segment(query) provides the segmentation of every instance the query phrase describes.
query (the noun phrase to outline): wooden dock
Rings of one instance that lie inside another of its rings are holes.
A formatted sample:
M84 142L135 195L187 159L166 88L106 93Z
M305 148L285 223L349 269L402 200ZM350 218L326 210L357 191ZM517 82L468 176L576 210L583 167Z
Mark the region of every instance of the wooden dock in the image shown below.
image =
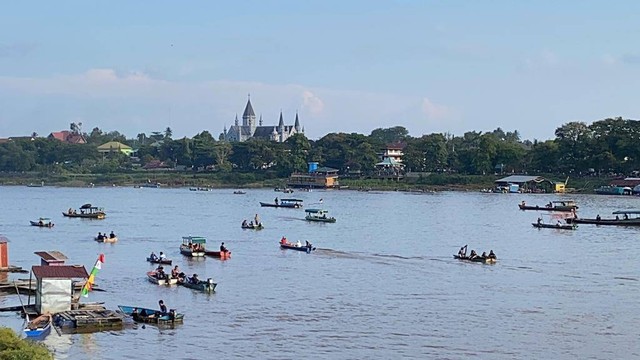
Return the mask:
M131 318L121 313L103 308L99 310L74 310L66 311L55 314L54 319L55 326L61 328L64 332L73 331L86 332L101 331L108 329L121 328L128 324L133 322Z

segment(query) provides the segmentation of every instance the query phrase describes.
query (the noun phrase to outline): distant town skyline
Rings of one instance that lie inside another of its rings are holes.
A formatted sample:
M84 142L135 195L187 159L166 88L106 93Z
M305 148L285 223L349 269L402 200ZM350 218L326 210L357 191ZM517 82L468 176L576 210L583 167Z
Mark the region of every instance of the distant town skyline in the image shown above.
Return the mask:
M128 137L172 127L174 138L189 137L207 129L216 139L224 127L230 128L250 93L252 103L267 124L277 124L280 111L288 123L298 113L308 138L315 139L333 132L369 134L373 129L404 125L412 136L433 133L463 134L468 131L518 130L522 139L552 140L556 128L570 121L592 122L609 117L640 118L635 86L640 72L640 51L634 45L640 26L635 18L640 9L638 2L567 1L563 2L463 1L293 1L191 2L187 5L170 1L132 3L119 0L101 3L69 2L6 3L0 19L0 137L21 136L36 132L42 136L68 128L71 122L82 122L84 131L97 127L105 131L119 130Z

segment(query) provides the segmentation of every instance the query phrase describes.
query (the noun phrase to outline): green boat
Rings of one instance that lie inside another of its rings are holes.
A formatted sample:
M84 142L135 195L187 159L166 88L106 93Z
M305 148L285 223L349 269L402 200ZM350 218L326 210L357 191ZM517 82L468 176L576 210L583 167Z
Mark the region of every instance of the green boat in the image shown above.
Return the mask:
M182 281L178 281L178 284L192 289L204 292L214 292L217 285L217 283L213 282L213 279L209 278L206 280L200 280L196 283L194 283L188 280L189 279L185 279Z
M327 216L328 212L327 210L319 209L307 209L304 211L308 214L304 217L308 221L320 222L331 223L336 223L336 218L332 217Z

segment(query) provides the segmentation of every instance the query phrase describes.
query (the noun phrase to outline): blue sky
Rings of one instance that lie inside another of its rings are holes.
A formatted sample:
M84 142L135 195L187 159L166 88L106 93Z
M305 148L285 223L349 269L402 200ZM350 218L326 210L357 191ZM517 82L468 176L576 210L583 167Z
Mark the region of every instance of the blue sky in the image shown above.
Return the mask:
M357 132L367 134L377 127L405 126L413 137L440 131L460 135L467 131L518 130L523 139L552 139L556 128L570 121L591 122L608 117L639 118L640 106L636 96L640 70L639 24L640 2L568 1L297 1L152 1L140 2L122 1L8 2L0 14L0 138L35 133L43 134L68 128L70 122L82 122L85 132L97 126L105 131L118 130L130 137L171 127L175 137L192 136L205 129L217 137L223 127L232 125L236 113L242 113L249 92L256 113L263 115L265 125L276 124L280 110L291 125L297 110L308 137L316 139L330 132Z

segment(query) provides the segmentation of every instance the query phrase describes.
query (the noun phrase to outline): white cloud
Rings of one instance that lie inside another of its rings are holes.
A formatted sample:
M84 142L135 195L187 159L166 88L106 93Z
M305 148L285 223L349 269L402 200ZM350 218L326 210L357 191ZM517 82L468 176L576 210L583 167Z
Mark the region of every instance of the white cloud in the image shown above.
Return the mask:
M309 90L304 90L302 93L302 101L303 109L309 109L310 113L316 115L320 114L323 110L325 105L323 101L317 96Z
M450 115L450 110L445 106L434 103L430 99L426 97L422 99L422 112L426 115L428 120L444 120Z

